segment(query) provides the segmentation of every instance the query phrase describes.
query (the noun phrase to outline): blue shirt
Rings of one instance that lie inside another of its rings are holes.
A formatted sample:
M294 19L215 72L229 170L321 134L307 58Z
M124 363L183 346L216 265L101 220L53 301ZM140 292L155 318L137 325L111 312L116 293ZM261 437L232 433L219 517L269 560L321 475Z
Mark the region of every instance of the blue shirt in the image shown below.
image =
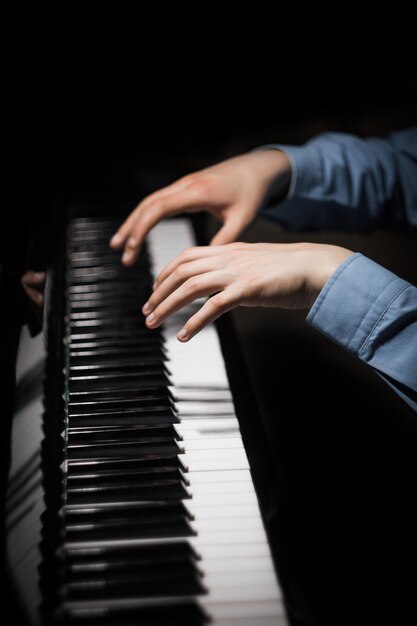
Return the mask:
M288 197L277 205L263 208L261 213L266 217L278 221L288 229L323 229L368 230L378 227L406 226L414 230L417 226L417 128L394 133L385 139L373 138L365 140L345 134L326 134L316 137L302 147L290 146L264 146L284 150L292 162L292 175ZM321 291L307 317L307 321L315 328L357 356L375 370L417 412L417 288L361 254L353 254L339 266Z

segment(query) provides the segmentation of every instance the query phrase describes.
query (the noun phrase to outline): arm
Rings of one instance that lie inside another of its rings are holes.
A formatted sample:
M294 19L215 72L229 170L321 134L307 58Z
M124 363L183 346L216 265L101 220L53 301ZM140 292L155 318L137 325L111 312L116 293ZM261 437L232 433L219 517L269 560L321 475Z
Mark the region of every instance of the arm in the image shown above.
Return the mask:
M188 320L178 334L179 341L188 341L206 325L227 311L237 306L264 306L295 309L311 309L306 320L315 328L356 355L381 375L407 403L417 411L417 289L367 258L336 246L300 243L296 244L254 244L236 243L223 246L196 247L186 250L169 264L156 279L153 293L143 309L148 327L155 328L176 311L197 298L210 296L198 312Z
M352 255L340 265L324 286L309 313L306 319L312 326L355 355L375 370L417 412L417 288L369 259L359 254Z
M391 134L387 139L372 138L364 140L348 134L326 134L318 136L301 147L289 146L274 146L286 153L290 160L292 173L288 195L283 202L265 208L261 211L265 217L278 221L287 228L297 230L341 229L362 230L386 226L400 227L407 223L417 228L417 128Z

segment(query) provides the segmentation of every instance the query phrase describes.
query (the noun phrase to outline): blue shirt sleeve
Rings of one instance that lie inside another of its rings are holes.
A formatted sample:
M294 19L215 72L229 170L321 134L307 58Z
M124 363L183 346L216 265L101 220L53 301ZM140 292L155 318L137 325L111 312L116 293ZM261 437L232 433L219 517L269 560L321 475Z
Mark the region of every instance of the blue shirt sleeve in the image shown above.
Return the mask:
M263 215L293 230L313 230L336 229L362 231L380 227L400 227L407 225L412 229L417 228L417 128L391 134L385 139L371 138L366 140L346 134L325 134L317 137L301 147L272 145L263 147L280 149L288 153L292 166L291 184L287 197L279 204L263 208ZM322 289L306 320L318 330L357 356L377 372L413 409L417 412L417 288L360 254L354 254L339 267Z
M417 228L417 127L407 130L394 133L383 139L379 138L362 139L348 134L334 133L319 135L301 147L284 145L273 145L261 147L280 149L287 153L292 164L292 176L289 192L286 198L278 204L262 208L261 212L265 217L278 221L290 230L312 230L335 229L363 231L386 226L401 227L407 224Z
M417 288L361 254L353 254L344 261L329 279L317 298L307 317L307 321L315 328L357 356L382 376L385 381L417 412Z

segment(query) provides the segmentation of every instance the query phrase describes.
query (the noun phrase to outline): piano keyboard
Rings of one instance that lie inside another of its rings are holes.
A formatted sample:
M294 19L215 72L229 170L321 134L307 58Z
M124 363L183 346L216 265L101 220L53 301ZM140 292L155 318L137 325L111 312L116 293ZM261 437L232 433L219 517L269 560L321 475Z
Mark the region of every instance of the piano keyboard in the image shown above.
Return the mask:
M185 345L177 341L176 333L201 302L196 302L171 317L160 330L147 330L140 309L149 294L151 283L162 267L184 248L195 243L188 220L170 220L156 226L148 237L148 253L144 250L134 268L122 268L119 254L108 249L108 241L117 224L107 219L78 218L70 222L68 244L66 331L66 389L65 460L63 470L62 543L58 551L60 563L59 596L56 618L68 624L145 625L193 625L210 623L220 626L279 626L287 624L284 608L235 411L215 325L210 325Z

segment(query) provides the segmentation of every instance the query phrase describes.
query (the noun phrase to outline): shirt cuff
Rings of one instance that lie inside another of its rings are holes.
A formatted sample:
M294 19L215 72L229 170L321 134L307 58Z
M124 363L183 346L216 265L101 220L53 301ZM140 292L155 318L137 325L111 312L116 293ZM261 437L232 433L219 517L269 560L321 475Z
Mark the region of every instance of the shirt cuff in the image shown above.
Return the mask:
M347 258L336 270L326 283L313 305L306 319L309 324L365 361L369 361L371 355L367 349L378 324L392 304L403 291L408 288L409 284L388 270L360 254L356 253Z

